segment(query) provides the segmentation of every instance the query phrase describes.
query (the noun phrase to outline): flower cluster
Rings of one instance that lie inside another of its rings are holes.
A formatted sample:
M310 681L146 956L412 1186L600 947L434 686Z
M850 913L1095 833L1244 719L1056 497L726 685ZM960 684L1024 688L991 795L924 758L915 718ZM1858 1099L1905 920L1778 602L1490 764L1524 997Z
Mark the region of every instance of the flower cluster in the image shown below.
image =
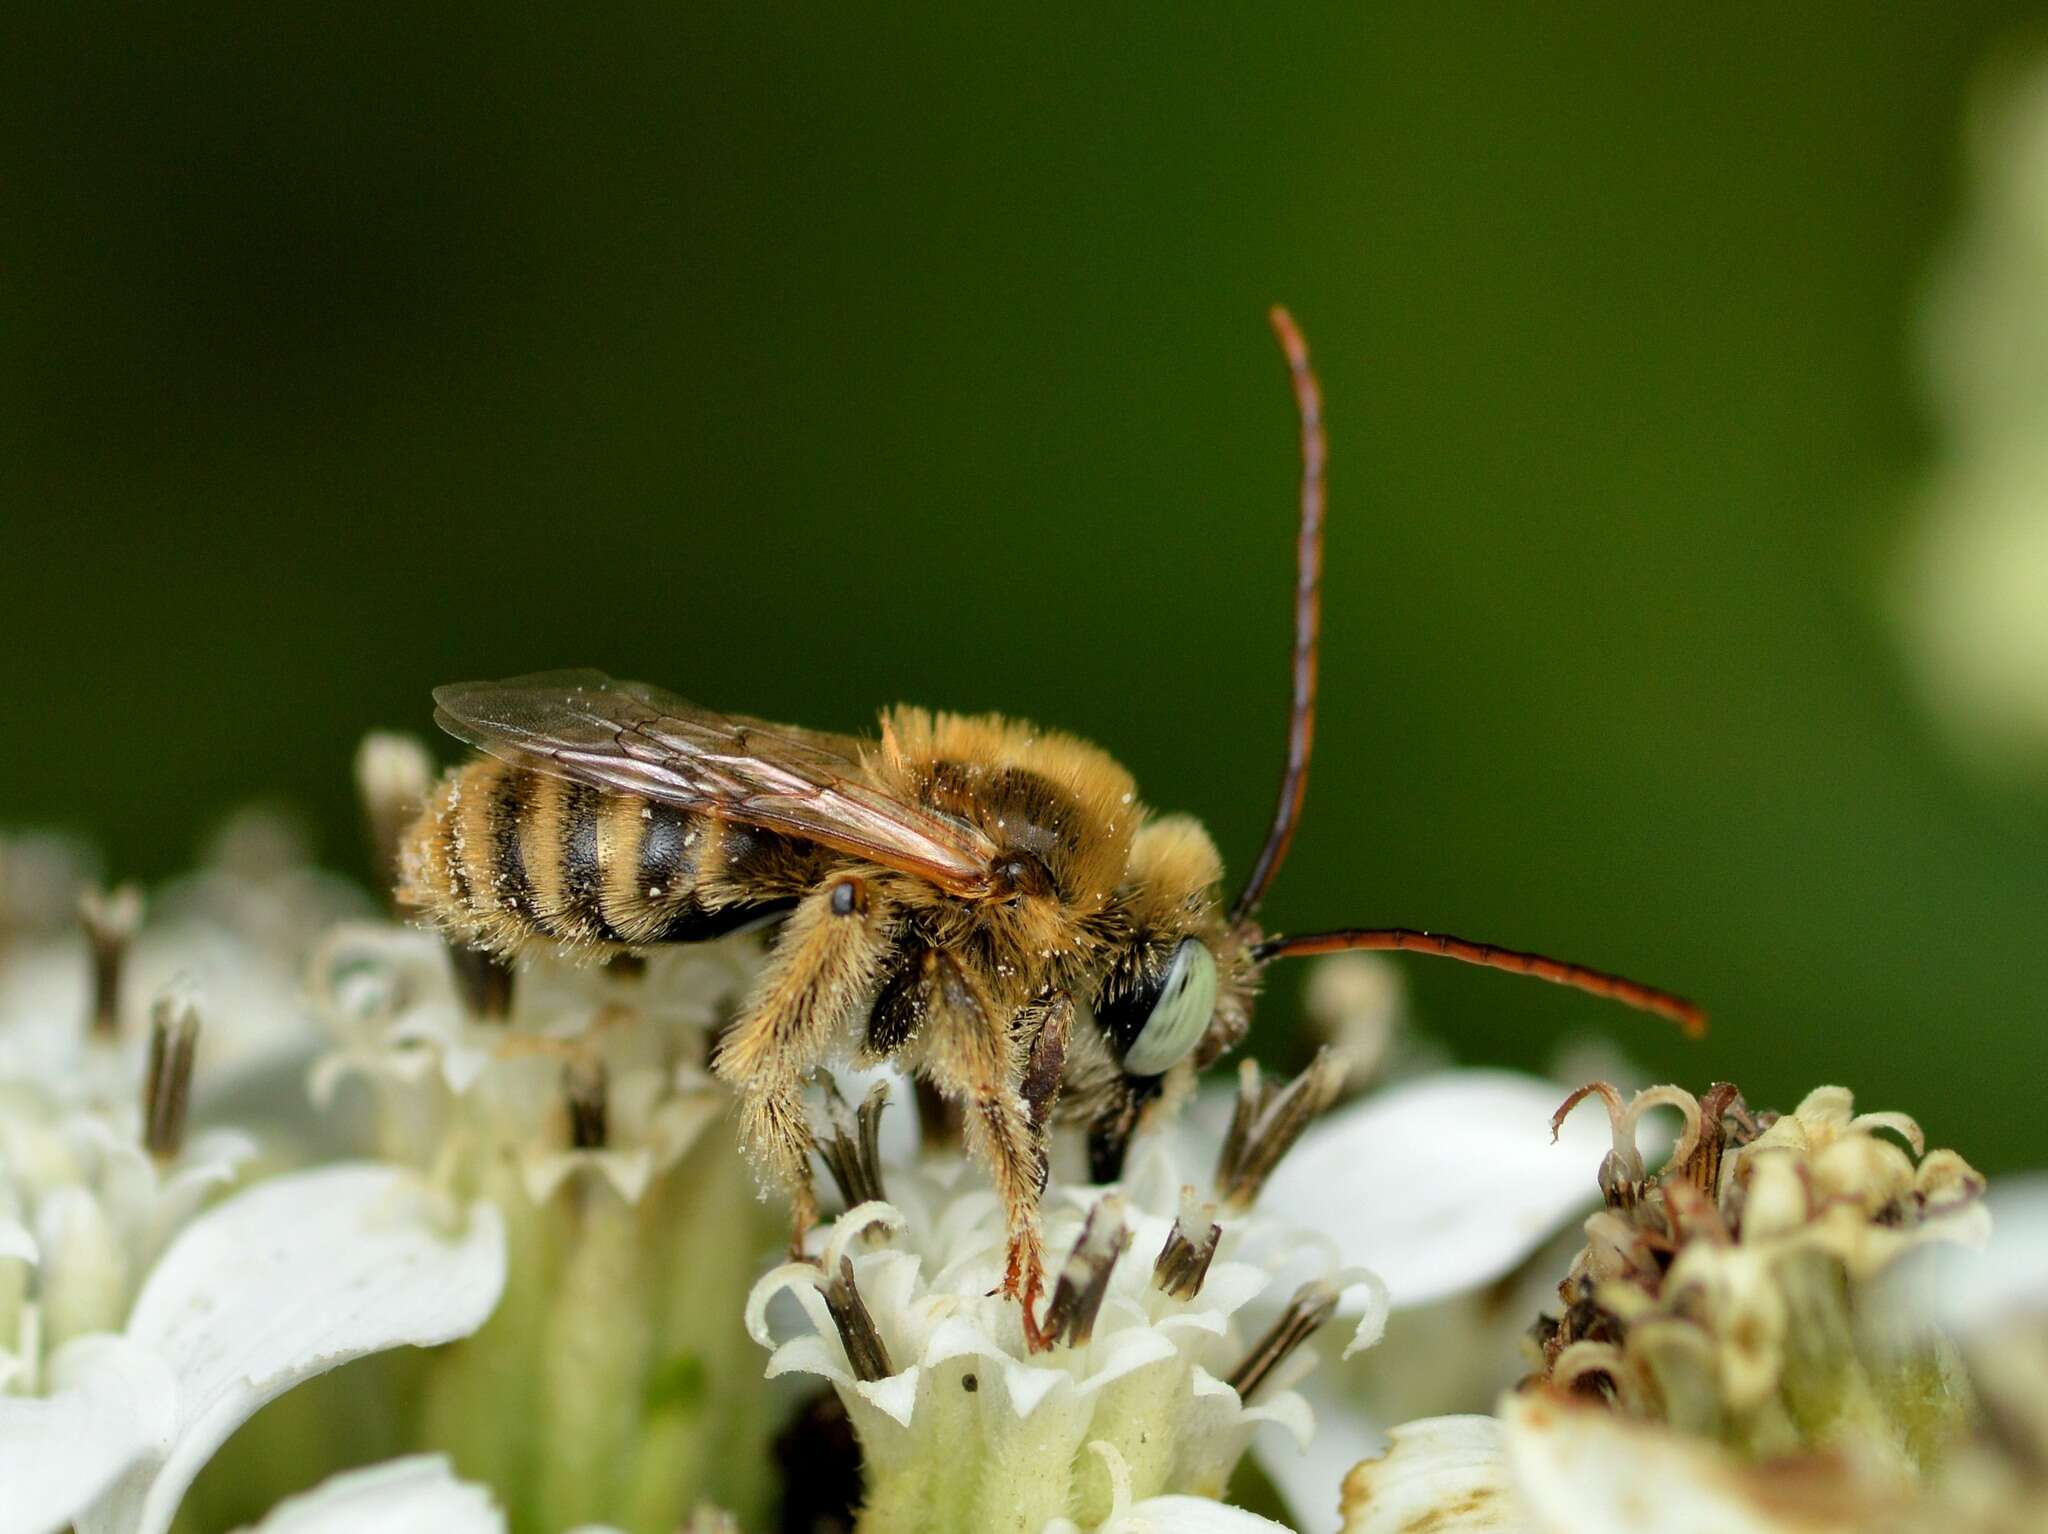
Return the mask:
M735 1146L728 1093L706 1070L713 1041L757 983L761 946L747 935L600 964L493 961L387 915L306 864L268 821L243 820L198 873L150 896L96 887L89 862L60 841L0 842L0 1534L161 1534L252 1526L262 1534L410 1526L470 1534L730 1534L767 1527L866 1534L1287 1534L1246 1500L1314 1534L1339 1507L1351 1531L1886 1526L1901 1534L2012 1534L2036 1506L2048 1408L2036 1378L2048 1301L1994 1329L1952 1312L1984 1270L1970 1265L1909 1290L1916 1258L1970 1252L1987 1228L1983 1178L1899 1114L1857 1114L1846 1091L1822 1088L1786 1115L1752 1112L1733 1089L1577 1092L1502 1071L1446 1069L1398 1035L1398 993L1377 961L1347 957L1316 975L1309 1003L1329 1046L1285 1086L1242 1064L1234 1091L1170 1090L1147 1112L1118 1183L1086 1181L1081 1146L1056 1137L1040 1222L1054 1277L1029 1325L1002 1289L1010 1237L1001 1203L940 1104L884 1068L850 1091L822 1074L813 1150L841 1211L796 1248ZM1590 1207L1583 1246L1529 1343L1538 1371L1489 1416L1423 1417L1423 1402L1483 1400L1514 1365L1510 1313L1555 1234ZM383 740L362 759L369 816L385 838L426 781L417 746ZM1652 1173L1640 1137L1653 1110L1677 1115L1676 1149ZM1341 1320L1346 1345L1319 1359L1315 1334Z
M417 1390L424 1409L419 1439L497 1491L520 1529L551 1530L606 1519L630 1528L671 1529L704 1497L752 1511L762 1506L767 1436L758 1375L734 1320L776 1232L722 1123L729 1100L704 1069L711 1035L751 979L759 947L744 937L604 967L536 959L516 971L475 953L451 951L438 935L382 922L337 927L312 958L311 993L334 1042L309 1071L313 1102L331 1110L365 1109L376 1154L453 1199L486 1201L504 1220L510 1279L489 1325L432 1362Z
M502 1245L492 1213L421 1201L388 1168L350 1162L272 1178L220 1202L208 1202L247 1171L257 1146L250 1134L201 1122L210 1076L222 1100L306 1043L295 973L310 933L355 899L275 852L286 845L260 821L243 821L207 867L147 904L133 890L100 896L82 881L83 860L49 841L0 845L6 924L0 935L0 1487L0 1528L32 1532L75 1525L80 1534L159 1534L214 1451L269 1399L349 1359L405 1344L437 1344L476 1327L494 1304L503 1279Z
M1592 1096L1606 1105L1614 1141L1598 1172L1604 1207L1586 1221L1587 1242L1559 1289L1564 1313L1541 1319L1531 1336L1540 1371L1501 1401L1497 1415L1436 1417L1395 1428L1387 1451L1363 1461L1344 1482L1345 1534L1383 1534L1424 1524L1451 1534L1510 1528L1537 1534L1747 1528L1762 1531L2024 1527L1988 1513L2016 1458L1978 1448L1979 1464L1957 1463L1977 1423L1970 1373L1923 1282L1906 1304L1903 1281L1934 1254L1950 1254L1940 1273L1980 1272L1975 1254L1990 1232L1983 1179L1952 1151L1926 1152L1917 1124L1900 1113L1856 1114L1848 1091L1821 1087L1787 1115L1751 1112L1735 1088L1719 1085L1702 1096L1663 1086L1627 1098L1603 1082L1572 1094L1557 1117ZM1683 1123L1670 1159L1651 1175L1636 1143L1646 1113L1676 1109ZM2048 1398L2037 1381L2007 1394L2048 1425Z
M1624 1411L1724 1441L1754 1459L1842 1443L1915 1469L1960 1406L1942 1354L1898 1349L1858 1328L1866 1286L1913 1247L1931 1241L1981 1243L1987 1230L1982 1179L1953 1150L1926 1151L1918 1125L1900 1113L1855 1114L1850 1092L1829 1086L1812 1092L1790 1115L1752 1114L1735 1088L1720 1084L1700 1098L1668 1086L1628 1100L1602 1082L1572 1095L1559 1115L1593 1095L1608 1108L1615 1143L1599 1171L1605 1207L1586 1221L1588 1241L1559 1290L1565 1313L1538 1326L1545 1380L1557 1390L1608 1396ZM1675 1108L1684 1118L1678 1143L1662 1172L1647 1176L1635 1135L1646 1110Z
M1256 1215L1253 1204L1268 1172L1335 1089L1340 1073L1326 1055L1285 1089L1270 1092L1252 1068L1243 1075L1233 1131L1206 1191L1181 1183L1172 1151L1158 1135L1140 1141L1124 1182L1111 1186L1051 1185L1044 1227L1052 1250L1066 1254L1041 1322L1055 1345L1031 1352L1016 1305L998 1297L1007 1241L999 1201L951 1155L885 1169L873 1152L886 1086L878 1086L855 1117L840 1109L829 1160L850 1207L822 1232L816 1258L775 1269L756 1286L747 1308L748 1329L773 1352L770 1374L808 1373L828 1380L851 1420L864 1455L865 1491L857 1527L865 1532L1105 1526L1172 1495L1220 1498L1256 1427L1276 1423L1305 1445L1314 1429L1308 1405L1288 1387L1314 1364L1305 1340L1333 1315L1347 1290L1365 1302L1346 1353L1376 1342L1385 1317L1385 1289L1370 1272L1340 1268L1329 1244ZM795 1298L810 1326L777 1345L769 1312L780 1297Z

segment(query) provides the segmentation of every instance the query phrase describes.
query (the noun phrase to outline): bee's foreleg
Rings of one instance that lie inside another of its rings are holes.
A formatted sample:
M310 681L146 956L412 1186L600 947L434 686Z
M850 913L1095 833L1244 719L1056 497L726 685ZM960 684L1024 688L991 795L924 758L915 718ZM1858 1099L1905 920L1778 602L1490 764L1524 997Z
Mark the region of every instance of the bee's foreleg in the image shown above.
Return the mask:
M995 1018L972 977L949 955L941 955L942 975L935 1026L931 1027L922 1065L942 1090L964 1104L966 1136L971 1149L987 1161L1005 1210L1009 1240L1002 1294L1021 1301L1026 1342L1035 1350L1047 1345L1036 1314L1043 1269L1037 1206L1043 1172L1043 1128L1034 1128L1032 1110L1019 1083L1029 1075L1029 1059L1020 1059L1021 1046L1006 1021Z
M801 1098L805 1082L838 1033L866 1009L893 940L894 916L866 879L846 875L828 880L800 901L780 934L741 1016L720 1040L713 1062L714 1072L739 1092L741 1139L764 1173L787 1191L793 1202L793 1246L798 1250L817 1212L810 1174L811 1131Z

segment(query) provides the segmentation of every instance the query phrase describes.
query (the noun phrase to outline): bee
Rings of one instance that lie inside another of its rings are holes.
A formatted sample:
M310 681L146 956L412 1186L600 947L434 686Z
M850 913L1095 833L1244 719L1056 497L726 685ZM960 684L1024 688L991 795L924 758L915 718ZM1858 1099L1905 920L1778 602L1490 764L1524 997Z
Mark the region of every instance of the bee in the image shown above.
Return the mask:
M1326 456L1320 389L1298 328L1278 307L1269 318L1286 356L1297 406L1301 453L1291 710L1280 793L1267 839L1243 887L1226 907L1219 849L1198 821L1145 806L1128 771L1092 743L1005 717L888 708L870 740L713 712L658 688L574 670L438 688L436 722L480 753L445 777L405 839L400 897L461 941L508 958L536 945L596 955L708 940L751 926L775 926L755 989L714 1050L713 1069L736 1090L744 1146L793 1201L797 1248L815 1213L804 1089L814 1069L849 1044L863 1060L893 1059L958 1105L968 1145L990 1169L1008 1218L1005 1294L1022 1301L1026 1336L1043 1344L1034 1306L1043 1282L1037 1211L1054 1117L1085 1123L1094 1174L1113 1179L1139 1114L1170 1076L1199 1070L1245 1035L1261 971L1276 959L1348 949L1415 950L1536 976L1700 1026L1700 1010L1672 994L1578 965L1409 928L1351 929L1289 938L1264 934L1255 915L1292 842L1306 787L1315 719Z

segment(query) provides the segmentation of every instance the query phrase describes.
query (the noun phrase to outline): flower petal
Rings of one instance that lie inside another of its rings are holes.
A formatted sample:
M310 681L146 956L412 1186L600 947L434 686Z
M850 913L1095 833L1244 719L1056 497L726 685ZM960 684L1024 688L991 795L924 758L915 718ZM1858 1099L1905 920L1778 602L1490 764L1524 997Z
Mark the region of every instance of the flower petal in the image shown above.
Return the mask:
M32 1234L18 1219L0 1219L0 1258L19 1260L31 1264L37 1263L39 1259L39 1248Z
M1891 1510L1874 1499L1881 1488L1865 1481L1859 1488L1853 1463L1842 1457L1780 1460L1756 1465L1744 1464L1714 1442L1596 1408L1531 1394L1508 1396L1501 1406L1501 1427L1507 1458L1534 1527L1580 1534L1714 1534L1731 1529L1753 1534L1840 1534L1881 1526Z
M1314 1433L1306 1445L1271 1434L1261 1434L1252 1441L1251 1455L1282 1496L1303 1534L1322 1534L1338 1528L1338 1490L1363 1453L1386 1443L1385 1427L1364 1408L1340 1371L1320 1367L1295 1388L1313 1416Z
M46 1534L65 1527L133 1462L162 1452L168 1443L175 1414L176 1386L169 1371L152 1350L119 1336L97 1335L78 1339L58 1351L51 1360L52 1391L43 1397L0 1396L0 1534Z
M160 1351L178 1379L178 1416L168 1451L135 1468L79 1523L79 1534L163 1534L190 1482L218 1446L260 1407L300 1382L362 1356L402 1345L430 1346L472 1333L494 1309L506 1276L502 1221L490 1205L473 1205L464 1228L450 1232L443 1207L403 1172L355 1163L264 1182L218 1206L187 1228L168 1249L135 1302L127 1335Z
M484 1488L457 1480L444 1456L419 1455L338 1474L309 1492L289 1498L275 1507L250 1534L358 1534L365 1529L381 1534L504 1534L507 1519Z
M1343 1481L1342 1494L1343 1534L1390 1534L1423 1527L1444 1534L1516 1534L1537 1528L1520 1507L1508 1471L1500 1423L1491 1417L1471 1415L1424 1419L1392 1429L1390 1446L1379 1456L1360 1462Z
M1609 1145L1606 1121L1590 1116L1565 1120L1557 1144L1551 1144L1549 1120L1562 1095L1554 1082L1504 1071L1458 1070L1416 1079L1339 1109L1311 1125L1260 1196L1260 1209L1334 1236L1346 1263L1370 1267L1384 1279L1395 1308L1427 1303L1494 1280L1511 1270L1571 1216L1597 1199L1596 1171ZM1348 1298L1345 1313L1357 1314L1359 1299Z
M1286 1526L1239 1508L1205 1498L1188 1496L1160 1496L1136 1502L1101 1526L1099 1534L1293 1534ZM1047 1525L1042 1534L1068 1534L1077 1527L1064 1518Z
M1988 1195L1990 1236L1981 1253L1951 1246L1931 1246L1913 1254L1887 1281L1883 1294L1900 1319L1931 1315L1956 1336L1977 1337L2013 1315L2048 1310L2048 1174L2036 1174L1997 1184Z

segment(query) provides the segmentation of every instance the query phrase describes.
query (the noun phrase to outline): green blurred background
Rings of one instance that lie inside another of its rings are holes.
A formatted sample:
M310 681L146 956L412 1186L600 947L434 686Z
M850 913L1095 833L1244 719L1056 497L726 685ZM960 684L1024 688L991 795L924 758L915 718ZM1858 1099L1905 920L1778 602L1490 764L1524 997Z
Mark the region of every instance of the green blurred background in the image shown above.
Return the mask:
M1555 951L1693 991L1716 1013L1706 1044L1553 988L1411 960L1417 1010L1463 1057L1536 1063L1571 1032L1606 1031L1660 1075L1738 1079L1760 1103L1839 1079L1994 1168L2048 1161L2042 1108L2048 801L1964 775L1909 692L1875 593L1929 447L1911 340L1914 304L1962 199L1961 120L1970 80L2034 8L2017 4L1718 6L1687 19L1637 8L1073 8L587 7L533 18L482 5L86 5L18 7L0 74L0 667L9 700L0 818L90 829L120 875L173 870L222 811L259 794L300 806L330 858L358 858L347 761L366 726L426 726L435 682L580 663L660 681L710 704L845 729L895 698L1034 715L1110 745L1158 803L1202 815L1241 871L1268 817L1282 726L1295 454L1291 405L1262 311L1292 304L1324 371L1334 452L1322 733L1306 826L1267 910L1278 927L1401 921ZM1298 976L1278 976L1262 1025L1271 1052L1297 1015Z

